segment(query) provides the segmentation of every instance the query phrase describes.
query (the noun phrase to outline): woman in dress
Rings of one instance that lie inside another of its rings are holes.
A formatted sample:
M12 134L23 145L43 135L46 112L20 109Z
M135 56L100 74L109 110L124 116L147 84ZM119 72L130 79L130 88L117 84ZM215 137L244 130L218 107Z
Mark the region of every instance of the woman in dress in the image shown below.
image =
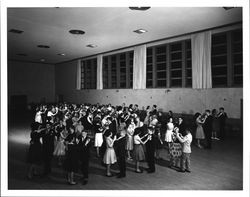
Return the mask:
M65 169L67 172L67 178L68 182L70 185L74 185L77 184L74 180L74 173L76 173L78 169L78 160L77 156L78 156L77 148L75 131L73 126L72 125L69 129L69 133L65 140L66 148L66 156L65 165Z
M202 116L199 112L197 115L198 117L196 119L196 123L197 127L196 130L196 134L197 144L198 148L202 148L201 144L200 143L201 140L206 138L205 137L204 131L202 126L204 123L206 119L206 116Z
M40 131L44 129L38 129L40 128L40 124L36 122L35 122L31 124L31 129L30 138L31 138L30 142L30 146L29 146L27 162L29 163L29 168L27 177L30 179L34 177L33 176L38 174L37 169L38 171L38 165L41 163L42 159L41 157L42 153L42 147L40 139L41 137Z
M165 141L167 142L168 146L169 149L171 143L173 142L172 137L174 128L173 119L171 116L168 120L167 126L167 130L165 136Z
M135 126L134 119L132 118L128 120L127 125L128 123L127 134L127 140L126 147L128 158L128 160L132 160L131 153L132 150L133 152L133 144L134 144L133 140L133 136L135 128Z
M112 133L109 129L108 132L107 130L105 134L106 136L106 147L107 147L105 152L103 160L104 164L106 164L106 175L107 177L111 177L112 175L110 171L110 167L112 163L113 164L117 161L115 152L113 146L114 143L116 139L116 135L113 140L111 137L112 137Z
M60 120L59 124L56 128L57 135L56 139L55 148L53 154L54 156L58 158L58 165L61 166L62 164L62 160L65 155L65 146L64 141L66 138L68 134L68 133L64 125L63 124L63 120Z
M135 165L136 163L135 168L135 172L138 173L142 173L142 169L141 171L139 162L142 161L146 160L145 159L145 156L143 146L148 140L148 138L147 137L146 141L142 141L143 139L144 138L148 136L149 135L145 135L142 137L140 137L141 132L142 134L142 129L144 128L140 127L138 128L136 128L134 134L134 140L133 138L134 144L134 155Z

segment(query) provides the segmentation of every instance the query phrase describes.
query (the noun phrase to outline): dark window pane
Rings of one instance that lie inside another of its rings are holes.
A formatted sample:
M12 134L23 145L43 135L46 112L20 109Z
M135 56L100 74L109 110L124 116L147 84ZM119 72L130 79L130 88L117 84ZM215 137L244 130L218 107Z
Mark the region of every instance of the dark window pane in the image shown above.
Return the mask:
M235 54L234 57L234 63L241 63L243 60L242 54Z
M227 67L213 67L212 70L212 74L213 76L222 75L227 75Z
M171 56L171 60L178 60L182 58L182 53L180 52L176 53L172 53Z
M152 55L152 48L147 48L147 56Z
M157 62L162 62L166 61L166 55L158 55L156 59Z
M147 71L152 71L152 67L153 69L152 65L147 65Z
M153 77L152 73L147 73L147 80L150 79L154 78Z
M182 85L182 80L180 79L172 79L171 82L171 86L174 87L181 87Z
M192 87L192 79L187 79L186 82L186 87Z
M171 77L181 77L182 75L182 70L178 70L174 71L171 71Z
M237 85L242 85L243 83L243 77L241 76L235 76L234 79L234 84Z
M166 80L157 80L157 87L166 87Z
M166 72L157 72L157 78L166 78Z
M120 87L122 88L126 88L126 82L122 82L121 84L120 82Z
M172 62L171 65L171 69L183 68L182 67L182 61L175 61L177 62Z
M214 47L212 49L212 55L224 54L227 53L227 46L225 45L222 45Z
M221 86L219 85L223 86L221 85L226 86L227 84L227 77L214 77L212 78L213 86Z
M192 66L191 60L187 60L186 62L186 66L187 68L191 68Z
M187 69L186 72L186 76L188 77L192 77L192 70L191 69Z
M112 55L114 56L111 56L111 60L112 62L116 61L116 55Z
M186 49L191 49L191 40L187 40L189 41L186 41Z
M243 69L242 64L240 65L234 66L234 74L236 74L239 75L237 74L242 75L243 73Z
M157 68L156 66L157 70L166 70L166 64L165 63L164 63L157 64Z
M191 51L187 51L186 56L186 58L191 58Z
M227 35L225 34L216 34L218 35L213 35L212 38L212 45L220 44L225 43L226 43L227 39Z
M233 51L234 53L241 52L242 52L243 49L242 42L238 43L235 43L233 46Z
M156 50L156 54L166 53L166 46L165 45L163 46L157 47Z
M211 64L214 65L218 65L227 64L227 56L226 55L224 56L212 57L212 61Z
M151 81L147 81L146 83L146 87L149 88L153 87L152 86L152 79Z
M152 57L147 57L147 63L152 63Z
M237 30L232 32L233 36L231 37L233 37L233 41L235 42L242 41L242 30Z
M126 62L120 62L120 68L126 68Z
M179 51L183 48L182 47L181 41L180 43L172 44L170 47L171 52L174 51Z
M125 60L126 59L126 55L127 54L123 53L121 54L120 55L120 60Z

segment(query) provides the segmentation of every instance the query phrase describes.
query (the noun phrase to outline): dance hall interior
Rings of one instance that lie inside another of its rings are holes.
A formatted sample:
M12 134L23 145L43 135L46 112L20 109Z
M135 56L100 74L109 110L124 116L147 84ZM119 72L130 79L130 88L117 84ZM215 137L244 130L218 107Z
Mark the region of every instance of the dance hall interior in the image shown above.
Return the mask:
M127 190L140 190L173 191L177 190L242 191L243 187L243 51L243 7L113 7L7 7L7 13L7 129L7 190L76 190L80 192L90 191Z

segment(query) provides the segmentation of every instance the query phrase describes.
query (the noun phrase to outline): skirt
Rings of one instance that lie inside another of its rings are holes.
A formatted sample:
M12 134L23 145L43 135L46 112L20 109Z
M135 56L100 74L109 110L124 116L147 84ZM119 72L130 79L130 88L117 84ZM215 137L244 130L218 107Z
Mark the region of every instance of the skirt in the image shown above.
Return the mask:
M141 161L145 160L145 156L144 151L142 144L135 144L134 147L134 157L135 161Z
M127 138L126 146L126 150L133 150L133 137L128 135Z
M196 139L205 139L204 131L203 130L202 126L198 125L196 131Z
M95 139L94 146L97 147L101 147L103 143L103 134L101 133L96 133L95 135Z
M165 141L168 142L172 142L172 134L173 134L172 130L167 130L165 137Z
M65 154L65 146L64 141L58 141L56 144L53 154L55 156L64 156Z
M107 148L105 153L104 155L103 162L106 164L113 164L117 161L116 156L114 149L115 148Z
M181 157L182 153L182 145L179 143L171 143L170 145L169 154L170 152L170 157L173 158L177 158Z
M40 164L42 160L42 145L39 143L33 143L35 144L30 144L30 146L28 152L27 158L27 162L31 164Z

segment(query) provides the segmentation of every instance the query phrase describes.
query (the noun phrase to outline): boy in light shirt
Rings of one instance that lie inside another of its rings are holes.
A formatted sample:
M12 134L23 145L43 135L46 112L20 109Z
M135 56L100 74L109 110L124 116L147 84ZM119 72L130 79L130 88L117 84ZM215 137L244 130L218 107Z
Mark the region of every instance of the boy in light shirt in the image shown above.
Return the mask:
M180 172L189 172L189 173L191 172L190 167L190 160L191 150L192 136L189 129L186 129L185 131L186 135L184 137L179 133L176 135L179 141L181 142L183 147L182 148L182 155L181 164L181 168Z

